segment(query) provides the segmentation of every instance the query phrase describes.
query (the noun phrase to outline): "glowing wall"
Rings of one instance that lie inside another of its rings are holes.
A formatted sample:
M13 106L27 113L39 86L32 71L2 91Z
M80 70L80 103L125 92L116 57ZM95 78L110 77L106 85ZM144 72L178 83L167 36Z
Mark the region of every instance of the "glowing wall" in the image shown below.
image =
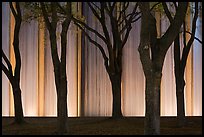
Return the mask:
M99 50L86 39L81 37L81 32L80 34L72 23L68 34L67 55L68 107L68 116L80 116L82 112L84 116L111 116L112 101L111 85L103 63L103 59ZM23 107L25 116L56 116L56 95L53 68L51 57L50 46L48 32L43 29L39 29L41 24L33 20L31 23L23 23L20 32L20 50L22 57L21 82ZM144 116L145 110L145 98L144 94L145 86L145 80L138 52L140 27L140 20L134 24L127 43L124 48L123 55L122 91L122 111L125 116ZM187 64L185 76L186 82L187 84L185 88L186 114L190 116L202 116L202 47L200 43L194 41L194 45L190 53ZM161 116L176 116L176 105L175 82L174 74L173 51L173 46L168 51L164 63L161 87ZM11 59L12 64L15 63L12 43L14 24L14 20L10 13L9 4L6 2L2 2L2 47L7 56ZM2 70L2 116L13 116L14 114L12 91L8 80ZM90 26L101 29L99 25L91 16L90 10L86 9L87 14L89 17L87 20ZM195 35L200 38L202 37L202 17L200 17L197 22L198 28ZM167 21L163 20L159 25L161 26L160 30L161 34L165 31L168 25ZM100 41L94 34L92 37ZM60 33L60 26L58 30Z

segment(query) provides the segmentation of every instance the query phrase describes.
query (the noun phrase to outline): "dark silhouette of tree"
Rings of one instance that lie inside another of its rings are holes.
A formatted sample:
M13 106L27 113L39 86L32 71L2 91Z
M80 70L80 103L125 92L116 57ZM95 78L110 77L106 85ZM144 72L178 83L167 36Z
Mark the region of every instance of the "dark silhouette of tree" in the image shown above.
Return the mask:
M92 28L85 22L78 18L74 17L73 20L76 25L80 28L89 41L95 45L100 51L103 57L105 67L110 79L112 87L112 94L113 98L112 107L112 118L119 118L123 117L121 109L121 86L122 64L122 50L128 38L130 32L132 28L131 24L138 20L139 18L138 19L139 12L137 12L138 4L134 3L135 6L133 7L132 11L128 13L127 9L131 6L129 2L102 2L98 3L92 2L86 2L97 20L101 26L103 31L103 35L96 29ZM89 34L88 32L90 32L94 34L101 39L106 46L105 48L98 42L93 39ZM111 29L107 28L109 27L108 25L110 21L110 25ZM108 54L107 56L105 52L107 48ZM116 9L120 6L120 10Z
M194 39L195 39L196 26L196 22L198 17L198 2L193 2L195 3L195 7L194 16L192 22L192 27L191 32L188 32L191 36L187 43L186 36L187 32L186 28L186 23L184 20L183 25L183 29L182 33L183 39L183 46L182 55L180 59L181 52L180 48L181 46L181 42L180 35L179 33L174 41L174 58L175 70L176 88L177 106L177 112L178 126L183 126L185 123L185 112L184 93L185 81L184 77L185 69L188 55L191 47L192 47ZM167 16L171 24L173 20L173 18L165 2L162 3L165 13ZM174 1L174 3L175 9L179 8L178 7ZM191 10L193 9L188 9Z
M167 51L176 37L179 33L180 29L185 17L187 9L188 3L186 2L178 2L178 7L172 22L169 27L165 33L161 38L157 38L156 20L150 11L150 3L148 2L139 2L139 6L141 11L141 18L142 20L141 25L140 44L138 49L146 81L145 94L146 108L145 115L144 130L144 134L149 134L151 135L160 134L160 87L162 75L162 70L163 64Z
M12 2L10 2L10 8L15 19L14 37L13 41L13 45L15 57L15 61L16 61L14 73L13 75L12 66L9 60L6 56L2 48L2 56L7 66L7 67L2 63L2 69L4 73L5 73L11 84L13 92L14 102L15 117L15 121L14 122L18 124L21 124L25 122L24 119L23 109L22 104L21 94L20 81L20 77L21 61L21 57L19 47L19 33L21 26L22 18L21 14L21 10L19 2L16 2L14 7Z
M57 98L57 116L58 126L57 133L62 134L63 134L68 131L67 130L67 119L68 115L67 104L67 86L66 65L66 56L67 38L67 34L68 30L71 20L72 16L71 9L71 2L67 2L66 5L60 5L60 3L56 2L51 2L50 4L42 2L40 2L40 6L45 23L47 30L48 28L51 47L51 52L54 70L55 82L56 86ZM61 55L59 59L58 53L58 49L56 31L58 23L60 20L60 15L61 15L63 14L62 28L61 35Z

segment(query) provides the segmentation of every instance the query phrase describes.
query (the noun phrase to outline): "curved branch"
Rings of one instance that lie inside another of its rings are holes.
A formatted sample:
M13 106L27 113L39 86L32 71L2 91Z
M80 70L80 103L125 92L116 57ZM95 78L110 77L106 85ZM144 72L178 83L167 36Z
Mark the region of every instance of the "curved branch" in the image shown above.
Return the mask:
M15 18L17 18L17 14L13 6L12 2L9 2L10 8L12 12L12 14L13 14Z
M107 57L105 52L102 46L98 43L92 39L82 26L79 25L79 24L75 22L76 25L83 31L85 35L89 40L89 41L95 45L100 51L101 52L103 57L105 61L108 60L108 57Z
M13 74L12 73L12 66L10 62L6 56L2 48L2 56L6 63L7 64L9 73Z
M176 14L172 22L164 35L159 39L161 44L164 51L167 51L170 46L178 34L181 26L185 18L186 13L188 5L188 2L179 2L178 7L178 11L177 9Z
M193 36L195 40L197 40L201 45L202 43L202 41L191 33L192 32L187 31L185 32Z
M184 47L183 55L182 58L182 62L181 66L183 70L185 69L187 58L191 47L194 40L195 33L196 29L196 23L198 16L198 2L195 2L195 13L193 18L192 27L192 34L188 42L186 47Z
M16 63L15 69L14 72L14 76L19 84L20 80L20 76L21 62L21 57L19 47L19 36L21 25L22 20L20 8L19 3L16 3L17 12L18 12L16 17L15 20L14 36L13 43L14 52Z
M168 18L171 24L173 21L173 17L172 17L170 12L167 6L166 2L162 2L163 7L166 15Z
M91 4L92 4L94 3L87 2L88 5L92 11L92 12L98 20L101 20L101 17L100 16Z
M97 31L89 26L85 23L73 17L73 21L82 25L87 29L95 34L100 38L107 44L107 40L104 38L106 37L104 37Z
M13 75L12 77L12 75L3 63L2 61L2 69L5 74L6 75L10 82L12 82Z

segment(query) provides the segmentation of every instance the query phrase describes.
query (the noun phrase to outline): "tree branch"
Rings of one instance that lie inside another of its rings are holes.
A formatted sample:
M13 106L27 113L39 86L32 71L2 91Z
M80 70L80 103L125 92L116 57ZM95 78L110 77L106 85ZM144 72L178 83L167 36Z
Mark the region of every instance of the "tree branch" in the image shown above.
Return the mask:
M2 61L2 69L5 74L11 83L13 82L13 76L11 72L10 74L10 72L3 63Z
M19 2L16 2L16 7L18 19L19 18L23 17L21 15L20 5Z
M93 2L90 3L95 6L98 10L100 10L99 6L98 6Z
M21 26L22 17L21 16L20 7L18 2L16 2L17 14L16 12L17 16L15 18L14 36L13 43L14 52L16 63L14 72L14 76L18 83L20 82L20 77L21 61L21 57L19 47L19 34Z
M196 40L201 44L202 44L202 41L198 38L195 36L194 37L193 34L191 32L187 31L185 32L187 33L193 36L194 38Z
M62 24L61 39L61 62L62 68L66 68L66 55L67 39L67 35L68 29L70 25L72 17L71 6L71 2L67 2L66 9L67 13L66 11L66 16L67 16L65 20L64 20ZM64 75L66 75L65 73Z
M82 25L87 29L95 34L100 38L107 44L107 42L106 38L102 36L99 32L89 26L85 23L81 21L80 20L73 17L73 21Z
M6 63L7 64L9 73L13 74L12 71L12 64L11 66L10 62L6 56L2 48L2 56Z
M124 47L125 43L126 43L130 32L132 28L133 27L129 26L126 31L124 39L122 41L122 49Z
M162 46L161 48L165 51L167 51L170 46L178 34L182 24L185 18L186 13L188 5L188 2L179 2L178 7L178 11L177 9L176 14L172 22L166 32L159 40Z
M112 62L109 64L113 64L113 51L111 41L108 30L106 25L107 25L105 21L106 17L105 16L105 4L101 2L101 20L99 20L102 26L103 30L103 32L107 41L107 45L106 43L108 49L110 62Z
M186 46L186 24L184 20L183 27L183 43L185 49Z
M10 8L12 12L12 14L13 14L15 18L17 18L17 14L13 6L12 2L9 2Z
M191 47L194 40L195 33L196 29L196 23L198 16L198 2L195 2L195 13L193 18L192 27L192 34L188 42L186 47L184 47L182 58L182 62L181 66L183 70L185 69L187 58Z
M172 17L170 12L167 6L166 2L162 2L163 7L166 15L168 18L171 24L173 21L173 17Z
M92 11L92 12L99 21L101 20L101 17L100 16L91 4L92 4L94 3L87 2L88 5Z
M89 40L89 41L95 45L100 51L101 52L103 57L105 61L108 60L108 57L107 57L103 48L101 45L92 39L82 26L75 22L76 25L83 31L85 35Z
M125 12L127 9L129 5L129 2L124 2L122 5L122 9L119 14L117 21L118 22L120 22L122 15L126 16L125 13ZM119 26L121 23L118 23ZM126 3L128 4L125 4Z

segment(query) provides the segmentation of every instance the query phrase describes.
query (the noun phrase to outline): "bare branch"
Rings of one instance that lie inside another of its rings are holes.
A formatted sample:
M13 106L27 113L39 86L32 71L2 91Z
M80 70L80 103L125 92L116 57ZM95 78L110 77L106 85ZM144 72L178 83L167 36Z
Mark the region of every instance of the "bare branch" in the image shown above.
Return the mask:
M202 43L202 41L198 38L195 36L194 36L193 35L191 32L187 31L186 32L186 33L191 35L195 38L193 39L197 40L201 45Z
M12 2L9 2L10 8L12 12L12 14L13 14L15 18L17 18L17 14L13 6Z
M132 24L133 23L137 21L142 17L140 15L139 17L132 20Z
M89 41L95 45L100 51L101 52L103 57L105 61L108 60L108 59L102 46L91 38L89 35L81 25L75 22L76 25L83 31L85 35L89 40Z
M173 19L169 10L167 6L166 2L162 2L163 7L166 15L168 18L171 24L173 21Z
M129 2L124 2L122 5L122 9L119 14L117 21L118 22L121 22L117 24L119 25L123 22L121 21L120 21L122 16L122 15L126 16L125 13L125 12L127 9L129 5ZM125 4L126 3L128 4Z
M93 2L90 3L95 6L99 11L100 9L100 7L98 6Z
M12 80L13 76L6 67L3 63L2 61L2 69L5 74L12 84Z
M16 3L17 12L20 12L18 13L17 14L17 15L15 19L15 23L14 34L13 43L14 53L16 61L16 64L14 72L14 77L16 78L17 82L20 82L20 77L21 61L21 57L19 47L19 35L21 26L21 22L22 20L20 8L19 3Z
M66 19L64 20L62 24L61 39L61 66L62 64L63 68L66 68L66 55L67 39L67 33L69 26L71 22L72 17L71 8L71 3L69 2L67 2L66 7Z
M187 58L191 47L194 40L195 33L196 29L196 23L198 16L198 2L195 2L195 13L193 18L192 27L192 34L188 42L186 47L184 47L182 58L182 62L181 66L183 70L185 69Z
M10 62L6 56L2 48L2 56L6 63L7 64L9 73L13 74L12 73L12 67Z
M91 4L92 4L94 3L87 2L88 5L97 19L100 20L101 20L101 17L100 16Z
M178 10L177 10L174 18L172 22L168 28L166 32L159 40L163 46L162 47L164 51L167 51L170 46L174 40L175 38L178 34L181 26L185 18L186 13L188 5L188 2L179 2L178 6Z
M82 25L87 29L95 34L100 38L107 44L107 41L104 36L102 36L99 32L92 28L82 21L79 20L73 17L73 21L78 23Z
M16 7L18 19L19 17L21 20L21 13L20 6L19 2L16 2Z
M115 4L118 2L113 2L112 6L110 1L109 3L108 1L109 11L109 12L111 15L115 7Z
M122 41L122 49L124 47L125 43L126 43L131 29L132 29L131 25L127 28L124 39Z
M184 20L183 27L183 44L185 48L186 46L186 24Z
M111 57L112 47L110 38L106 24L105 19L105 6L102 2L101 5L101 18L103 19L99 20L102 26L103 30L103 32L107 41L107 46L109 53L110 59Z

